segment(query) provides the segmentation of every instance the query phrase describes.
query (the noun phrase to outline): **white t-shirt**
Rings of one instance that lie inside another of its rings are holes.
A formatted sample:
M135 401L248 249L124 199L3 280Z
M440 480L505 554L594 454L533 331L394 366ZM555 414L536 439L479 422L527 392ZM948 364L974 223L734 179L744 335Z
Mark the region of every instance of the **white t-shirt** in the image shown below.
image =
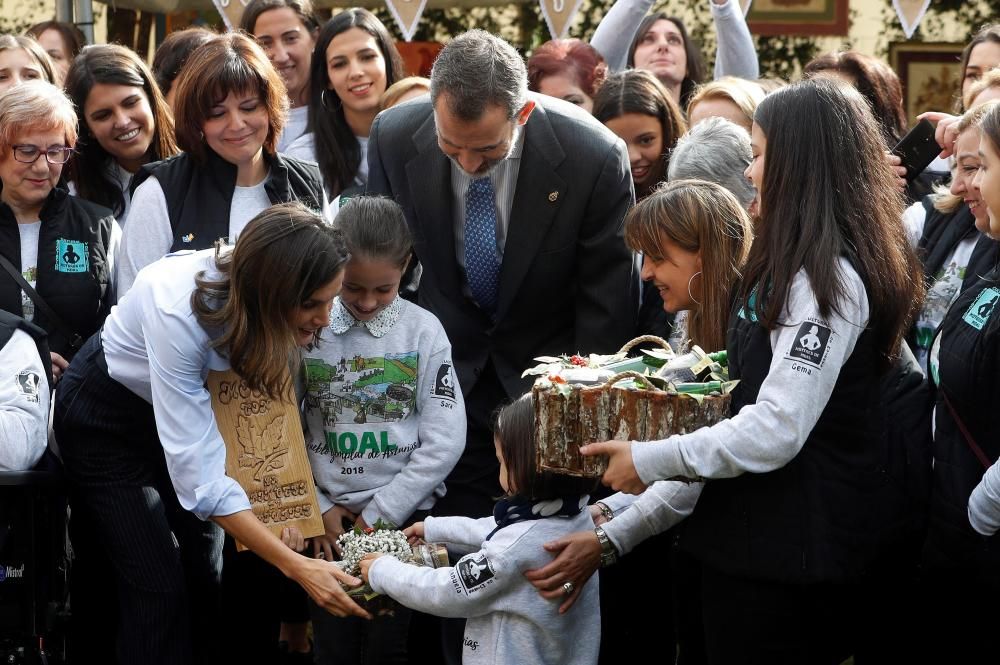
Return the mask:
M36 285L39 236L41 221L27 223L18 223L20 238L21 272L23 277L34 289ZM35 307L34 303L28 295L22 291L22 299L23 319L33 321Z
M928 290L915 324L915 346L913 350L921 370L927 368L928 353L933 341L933 335L947 313L951 305L960 293L970 259L979 238L979 234L961 241L950 258L944 264L933 277L933 283Z
M229 242L233 245L239 235L253 217L271 206L270 200L265 189L265 180L256 185L249 187L235 186L230 210L229 227Z

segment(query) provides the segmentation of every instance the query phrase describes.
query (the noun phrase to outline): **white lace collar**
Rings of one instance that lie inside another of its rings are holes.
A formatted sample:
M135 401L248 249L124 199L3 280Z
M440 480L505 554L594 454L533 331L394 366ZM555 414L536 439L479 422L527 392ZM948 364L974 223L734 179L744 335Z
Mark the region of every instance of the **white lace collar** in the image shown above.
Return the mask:
M335 334L340 335L348 331L352 326L365 326L374 337L379 338L385 335L397 321L401 313L401 304L398 294L391 303L380 311L370 320L365 322L359 321L344 307L339 296L335 301L331 313L331 319L330 330Z

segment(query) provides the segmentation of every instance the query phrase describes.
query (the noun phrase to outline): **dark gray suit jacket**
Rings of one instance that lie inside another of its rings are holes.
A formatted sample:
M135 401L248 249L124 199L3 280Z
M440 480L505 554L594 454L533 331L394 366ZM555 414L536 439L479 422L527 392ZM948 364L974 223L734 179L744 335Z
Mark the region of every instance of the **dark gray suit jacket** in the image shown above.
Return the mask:
M522 370L535 365L534 356L568 353L613 353L634 334L638 305L638 281L631 254L623 242L623 219L634 200L628 157L623 143L609 130L573 105L547 97L532 96L537 105L525 125L525 137L502 263L496 316L494 321L463 293L464 276L456 258L449 161L438 146L429 97L392 108L378 115L370 133L368 193L390 196L403 206L423 270L417 302L440 318L452 344L455 368L463 390L467 395L490 358L509 397L514 398L530 387L530 380L521 379Z

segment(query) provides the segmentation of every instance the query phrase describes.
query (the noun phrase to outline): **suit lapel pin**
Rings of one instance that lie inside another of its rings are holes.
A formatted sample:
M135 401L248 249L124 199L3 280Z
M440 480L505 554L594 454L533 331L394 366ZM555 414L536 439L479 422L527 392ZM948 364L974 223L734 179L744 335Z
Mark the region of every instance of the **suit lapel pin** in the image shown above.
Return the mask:
M556 202L558 198L559 194L558 191L551 191L548 196L548 200L551 202Z

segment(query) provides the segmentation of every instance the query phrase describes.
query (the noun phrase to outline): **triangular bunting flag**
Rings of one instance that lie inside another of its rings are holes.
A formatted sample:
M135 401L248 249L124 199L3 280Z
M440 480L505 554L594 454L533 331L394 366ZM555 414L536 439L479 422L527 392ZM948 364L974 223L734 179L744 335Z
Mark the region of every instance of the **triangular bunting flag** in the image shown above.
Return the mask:
M427 0L386 0L386 3L395 20L404 36L405 41L410 41L415 33L421 16L425 8Z
M541 9L550 33L553 39L561 39L565 37L572 22L583 0L540 0Z
M740 0L740 4L742 8L744 16L748 15L752 1L753 0Z
M226 26L227 30L231 31L239 29L241 19L246 7L250 0L212 0L213 4L223 19Z
M930 0L893 0L893 4L902 25L904 33L908 39L912 37L922 19L927 11L930 4Z

